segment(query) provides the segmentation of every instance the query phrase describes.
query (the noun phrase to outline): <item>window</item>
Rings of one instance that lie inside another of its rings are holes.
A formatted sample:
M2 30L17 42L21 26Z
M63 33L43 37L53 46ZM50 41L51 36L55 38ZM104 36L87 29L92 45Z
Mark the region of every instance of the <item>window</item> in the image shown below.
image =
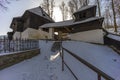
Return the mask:
M86 12L83 13L83 18L86 18Z
M86 12L85 12L81 14L80 13L79 18L86 18Z
M49 29L47 28L42 28L43 31L48 32L49 32Z

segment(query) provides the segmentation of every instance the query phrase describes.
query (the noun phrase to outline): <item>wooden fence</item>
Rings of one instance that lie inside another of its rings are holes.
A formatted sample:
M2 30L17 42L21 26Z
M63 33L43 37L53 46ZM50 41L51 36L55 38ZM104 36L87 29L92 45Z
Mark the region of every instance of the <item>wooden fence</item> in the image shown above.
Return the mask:
M6 37L4 37L0 39L0 53L5 53L12 52L21 51L34 49L39 48L39 44L38 40L21 40L23 39L10 40Z

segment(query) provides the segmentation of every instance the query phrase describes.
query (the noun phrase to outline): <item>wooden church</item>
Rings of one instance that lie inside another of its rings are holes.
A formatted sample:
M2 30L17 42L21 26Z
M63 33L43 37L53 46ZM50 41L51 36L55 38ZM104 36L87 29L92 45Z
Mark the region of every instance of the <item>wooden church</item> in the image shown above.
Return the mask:
M89 42L98 43L103 43L103 36L102 25L104 18L102 17L96 17L96 5L89 5L81 8L73 14L74 18L75 19L69 20L58 22L54 22L47 13L45 13L41 7L34 8L32 9L26 10L24 14L20 17L13 18L13 20L10 27L11 28L13 29L13 39L19 38L26 39L44 39L61 40L67 40L65 39L74 40Z

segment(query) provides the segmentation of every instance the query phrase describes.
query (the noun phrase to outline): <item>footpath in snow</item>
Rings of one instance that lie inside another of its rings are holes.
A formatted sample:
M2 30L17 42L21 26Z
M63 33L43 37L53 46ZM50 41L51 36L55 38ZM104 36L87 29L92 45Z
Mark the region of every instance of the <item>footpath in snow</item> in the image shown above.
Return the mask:
M61 69L61 58L58 56L60 55L59 52L53 52L52 53L51 48L54 42L52 41L40 41L41 54L40 54L37 56L30 59L26 60L22 62L7 68L0 71L0 80L75 80L75 79L68 69L65 66L65 71L62 72ZM84 59L104 72L115 79L116 80L120 80L120 56L115 52L113 50L106 46L104 46L92 44L82 42L74 41L64 41L62 45L62 46L79 56ZM75 74L79 80L97 80L97 74L83 64L78 61L73 57L71 55L64 51L64 59L65 61ZM101 79L104 80L106 79Z
M59 57L59 53L57 53L51 52L51 47L53 43L54 42L49 42L49 40L46 44L46 41L40 41L41 54L37 56L30 59L24 61L15 65L0 71L0 80L74 80L74 78L68 70L66 68L64 72L61 71L61 58Z

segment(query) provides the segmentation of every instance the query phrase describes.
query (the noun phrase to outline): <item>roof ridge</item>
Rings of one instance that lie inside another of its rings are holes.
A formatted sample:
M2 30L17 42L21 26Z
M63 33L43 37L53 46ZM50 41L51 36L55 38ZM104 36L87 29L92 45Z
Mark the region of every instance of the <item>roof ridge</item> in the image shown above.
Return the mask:
M42 6L40 6L33 8L28 10L28 11L40 16L49 20L53 21L53 19L40 7Z

